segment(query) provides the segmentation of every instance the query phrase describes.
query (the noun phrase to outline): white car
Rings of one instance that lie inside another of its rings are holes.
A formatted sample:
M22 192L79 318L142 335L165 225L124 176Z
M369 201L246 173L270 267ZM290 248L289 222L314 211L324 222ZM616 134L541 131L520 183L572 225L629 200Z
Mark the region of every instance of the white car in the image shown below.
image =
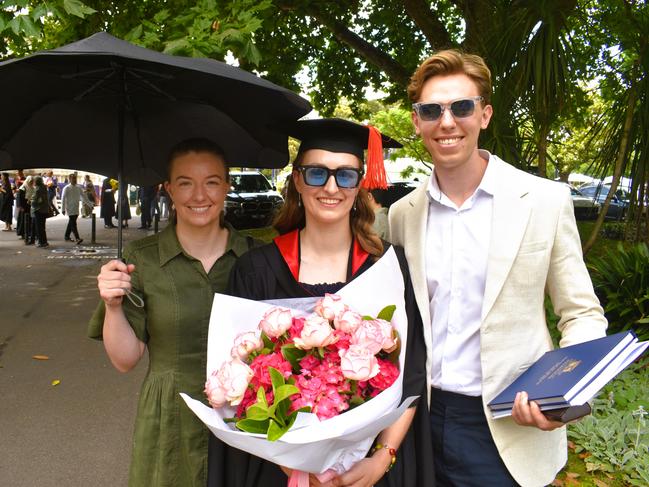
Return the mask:
M578 190L572 187L570 187L575 216L577 220L595 220L599 214L602 205L596 200L584 195Z

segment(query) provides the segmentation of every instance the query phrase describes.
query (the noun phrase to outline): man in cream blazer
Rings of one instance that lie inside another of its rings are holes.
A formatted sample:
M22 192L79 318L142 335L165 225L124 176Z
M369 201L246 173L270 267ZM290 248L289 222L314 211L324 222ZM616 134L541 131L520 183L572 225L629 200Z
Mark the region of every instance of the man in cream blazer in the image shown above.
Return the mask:
M451 50L440 52L425 61L413 75L409 88L415 128L432 157L434 170L429 181L393 205L389 214L389 241L404 247L421 315L427 349L427 369L431 390L429 398L438 485L468 486L549 485L567 460L565 426L547 419L524 393L518 395L511 418L491 420L486 404L553 345L545 320L544 300L547 293L559 318L562 347L603 336L607 325L583 261L569 190L566 186L524 173L478 147L479 132L487 127L493 110L489 103L491 88L490 72L481 58Z

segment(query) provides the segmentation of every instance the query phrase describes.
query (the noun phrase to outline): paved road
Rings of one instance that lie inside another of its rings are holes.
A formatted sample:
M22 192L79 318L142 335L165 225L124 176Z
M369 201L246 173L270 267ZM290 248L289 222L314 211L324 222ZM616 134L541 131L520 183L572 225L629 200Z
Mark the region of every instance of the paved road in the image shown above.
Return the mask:
M68 253L75 247L62 239L68 217L58 216L47 220L50 249L25 247L13 232L0 232L0 487L74 487L78 486L113 487L125 486L131 448L131 436L139 387L146 369L146 359L128 374L120 374L109 363L101 343L86 338L86 325L98 301L95 278L100 266L110 257L84 258ZM98 218L97 245L116 246L116 230L106 230ZM85 250L103 252L108 249L92 249L90 243L90 220L79 218L79 227ZM124 230L125 241L145 236L144 231L132 228ZM47 355L50 360L34 360L36 354ZM133 219L131 225L136 227L139 219ZM61 382L55 386L51 384L55 379Z

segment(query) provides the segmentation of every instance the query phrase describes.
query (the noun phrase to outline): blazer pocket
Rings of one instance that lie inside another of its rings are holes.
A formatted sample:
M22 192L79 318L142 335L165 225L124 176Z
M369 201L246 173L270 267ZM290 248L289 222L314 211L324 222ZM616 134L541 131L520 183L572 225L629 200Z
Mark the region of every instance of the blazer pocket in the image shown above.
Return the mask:
M548 246L547 241L534 241L532 242L526 242L521 245L518 253L519 255L523 254L527 254L539 252L545 250Z

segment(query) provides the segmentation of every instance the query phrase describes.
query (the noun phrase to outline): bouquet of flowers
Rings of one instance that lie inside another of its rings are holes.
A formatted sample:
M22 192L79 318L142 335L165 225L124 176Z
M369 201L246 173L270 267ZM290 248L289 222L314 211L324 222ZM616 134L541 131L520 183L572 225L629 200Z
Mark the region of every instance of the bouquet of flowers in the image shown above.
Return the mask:
M237 407L235 416L237 428L243 431L266 434L268 440L275 441L291 428L299 412L313 412L319 420L326 420L363 403L392 385L398 376L398 334L390 322L396 306L387 306L380 311L377 318L362 316L348 307L337 294L327 294L316 303L314 312L307 316L297 316L288 308L274 306L265 312L258 326L260 335L253 331L242 332L235 338L230 358L208 377L205 389L210 405L217 409L228 403Z
M334 296L324 297L314 314L306 316L300 309L313 309L314 299L305 306L304 299L267 303L218 294L214 297L208 339L206 390L212 407L181 393L186 403L219 439L229 445L288 468L304 472L321 473L331 469L339 473L344 472L367 454L376 435L399 418L416 397L401 399L407 337L407 322L404 299L404 284L395 252L390 248L372 267L344 287ZM250 333L250 328L259 322L262 334ZM376 338L373 345L367 344L376 331ZM378 318L363 320L361 316Z

